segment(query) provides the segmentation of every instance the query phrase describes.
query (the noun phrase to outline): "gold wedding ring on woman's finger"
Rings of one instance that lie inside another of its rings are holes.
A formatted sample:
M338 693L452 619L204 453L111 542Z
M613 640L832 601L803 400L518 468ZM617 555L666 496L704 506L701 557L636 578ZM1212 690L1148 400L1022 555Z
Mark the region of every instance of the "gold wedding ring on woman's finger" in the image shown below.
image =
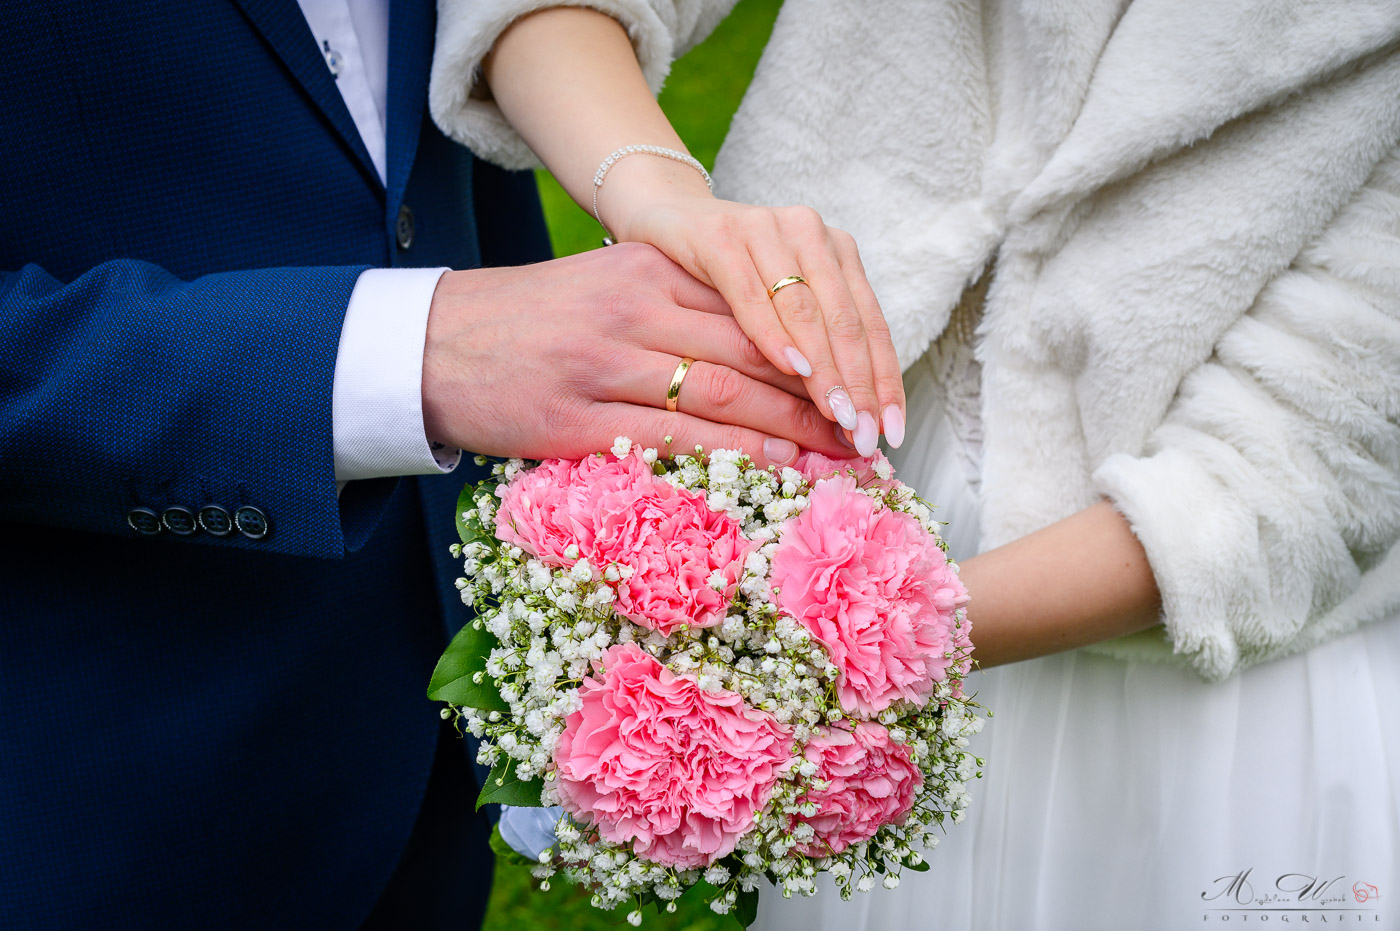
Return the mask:
M804 278L799 275L791 275L781 279L768 288L768 295L770 300L781 290L791 285L800 284L807 284Z
M683 357L673 373L666 395L665 407L668 412L678 412L678 399L682 384L690 368L695 363L694 359L687 357Z

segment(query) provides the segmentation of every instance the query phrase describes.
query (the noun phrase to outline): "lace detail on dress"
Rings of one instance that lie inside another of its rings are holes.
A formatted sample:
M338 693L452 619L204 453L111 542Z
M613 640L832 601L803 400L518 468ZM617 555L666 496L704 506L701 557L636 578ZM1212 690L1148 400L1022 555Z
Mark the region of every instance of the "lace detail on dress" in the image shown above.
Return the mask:
M980 487L980 475L982 463L982 425L980 395L981 367L974 355L975 331L981 317L991 271L989 267L977 282L965 291L959 303L952 312L947 326L928 352L928 361L944 396L947 416L956 440L956 456L969 486L975 493Z

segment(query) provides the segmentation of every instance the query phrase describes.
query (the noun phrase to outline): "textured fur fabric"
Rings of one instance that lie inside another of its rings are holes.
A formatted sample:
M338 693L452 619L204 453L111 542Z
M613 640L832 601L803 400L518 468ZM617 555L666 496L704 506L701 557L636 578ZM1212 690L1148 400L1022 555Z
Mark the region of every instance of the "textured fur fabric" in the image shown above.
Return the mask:
M732 8L736 0L439 0L437 33L429 89L429 109L434 120L445 134L473 150L478 156L512 170L538 167L538 159L501 114L497 106L481 89L481 63L502 33L516 20L532 12L560 6L577 6L593 9L613 17L626 28L652 92L659 93L674 59L705 38Z
M1184 659L1211 679L1400 612L1400 203L1395 151L1400 135L1400 7L1393 3L1299 3L1172 0L875 4L789 0L715 170L722 194L746 201L810 203L855 235L907 364L941 331L961 291L997 256L978 352L984 366L984 539L993 546L1060 519L1107 494L1145 545L1164 598L1164 629L1100 647L1123 656Z
M715 169L721 195L759 203L806 203L855 235L906 366L940 333L961 292L996 260L978 350L984 377L983 541L996 546L1109 496L1145 545L1163 596L1163 629L1098 647L1124 657L1183 660L1212 680L1400 612L1400 96L1400 5L1391 0L882 0L788 0ZM454 133L481 152L494 151L474 131ZM694 24L715 19L684 3ZM447 45L488 41L460 35Z

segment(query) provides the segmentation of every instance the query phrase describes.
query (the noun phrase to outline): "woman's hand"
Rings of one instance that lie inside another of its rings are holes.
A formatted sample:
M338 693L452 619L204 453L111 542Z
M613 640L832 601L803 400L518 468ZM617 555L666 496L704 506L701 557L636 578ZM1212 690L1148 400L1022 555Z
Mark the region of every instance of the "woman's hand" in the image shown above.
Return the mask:
M795 377L778 372L756 353L717 293L701 284L651 246L628 244L528 266L449 271L438 282L429 312L423 362L423 416L428 438L489 455L579 458L609 447L619 434L666 454L696 447L744 449L760 467L793 465L803 447L839 457L844 450ZM694 360L672 411L665 408L666 388L683 357Z
M600 217L617 240L649 243L724 298L744 332L779 371L798 377L824 417L841 425L836 435L863 454L873 454L882 425L891 446L903 440L905 404L900 369L884 320L850 235L827 227L813 209L755 207L716 200L695 168L657 155L636 153L613 163L596 192L592 181L600 162L623 146L646 144L683 151L683 144L652 97L624 28L604 14L587 8L551 8L517 19L498 39L482 67L498 107L578 204L588 210L595 192ZM770 296L769 287L793 275L807 282L787 286Z
M903 442L905 400L899 363L881 309L865 274L855 242L847 232L827 226L815 210L807 207L758 207L715 199L694 168L653 155L635 154L614 164L598 192L599 215L618 240L648 242L723 296L746 334L778 369L800 377L818 408L847 431L861 456L873 455L881 428L891 446ZM769 287L791 275L805 279L770 295Z

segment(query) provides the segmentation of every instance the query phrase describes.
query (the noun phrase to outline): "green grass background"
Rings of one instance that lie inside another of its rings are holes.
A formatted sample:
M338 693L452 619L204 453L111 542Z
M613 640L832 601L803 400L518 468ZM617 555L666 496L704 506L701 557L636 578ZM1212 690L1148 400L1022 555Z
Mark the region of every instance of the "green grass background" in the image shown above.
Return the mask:
M677 61L660 98L661 105L691 152L708 167L712 167L730 120L748 84L782 0L741 0L732 13L706 41ZM590 906L586 894L556 877L548 892L540 892L525 869L499 865L483 931L595 931L627 926L621 914L604 913ZM556 256L574 254L600 246L603 233L591 214L578 207L546 171L536 175ZM715 915L704 903L681 900L676 914L647 913L643 926L654 931L732 931L739 926L731 919Z
M676 62L661 95L660 104L692 154L711 169L732 116L749 83L780 6L782 0L743 0L707 40ZM555 255L571 255L600 246L603 232L589 211L580 208L546 171L536 173Z

